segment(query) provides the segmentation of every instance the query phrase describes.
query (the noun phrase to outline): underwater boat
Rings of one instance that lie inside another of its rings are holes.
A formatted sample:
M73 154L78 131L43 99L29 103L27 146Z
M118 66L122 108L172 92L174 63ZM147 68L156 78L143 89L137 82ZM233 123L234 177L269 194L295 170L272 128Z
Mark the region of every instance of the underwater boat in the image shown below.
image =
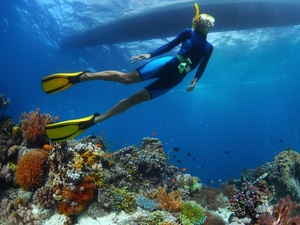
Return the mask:
M175 36L183 28L191 26L191 21L195 12L194 6L192 2L185 2L162 7L134 15L122 18L118 18L113 21L71 36L66 39L62 42L62 47L70 48L112 44L153 39L158 38L163 38ZM249 29L269 27L298 25L300 22L300 1L296 0L262 0L258 1L250 0L216 0L204 1L198 1L201 11L213 15L216 19L216 24L212 32L218 32Z

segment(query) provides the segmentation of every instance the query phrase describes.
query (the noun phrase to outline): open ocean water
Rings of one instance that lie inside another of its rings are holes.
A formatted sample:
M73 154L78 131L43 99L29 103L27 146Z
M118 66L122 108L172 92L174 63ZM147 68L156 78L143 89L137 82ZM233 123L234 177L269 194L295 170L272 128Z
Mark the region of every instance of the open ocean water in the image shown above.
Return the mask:
M204 74L193 92L189 93L185 90L195 73L190 73L182 83L164 96L137 106L86 131L82 136L94 134L103 136L112 152L128 145L140 145L144 136L158 138L162 141L164 149L169 155L169 162L178 166L187 168L187 172L197 176L205 183L209 180L239 178L242 168L253 168L273 159L274 155L289 147L298 152L300 151L300 57L300 26L289 26L285 27L266 28L225 32L213 32L208 35L208 41L214 45L214 52ZM147 82L127 86L119 84L99 81L78 84L63 92L48 96L41 89L41 77L58 72L76 72L90 67L98 71L109 69L130 71L145 62L131 64L129 58L133 55L150 52L171 39L159 39L108 46L99 46L71 49L60 48L60 42L71 35L120 16L149 9L161 1L148 1L144 4L139 1L94 1L90 0L74 1L61 0L49 1L35 1L4 1L0 7L1 72L0 81L0 91L12 99L12 103L4 113L13 117L17 121L22 112L28 112L38 108L44 113L49 113L53 116L59 116L61 120L72 119L86 116L96 112L102 113L121 99L131 95L145 86ZM176 49L168 54L176 55Z

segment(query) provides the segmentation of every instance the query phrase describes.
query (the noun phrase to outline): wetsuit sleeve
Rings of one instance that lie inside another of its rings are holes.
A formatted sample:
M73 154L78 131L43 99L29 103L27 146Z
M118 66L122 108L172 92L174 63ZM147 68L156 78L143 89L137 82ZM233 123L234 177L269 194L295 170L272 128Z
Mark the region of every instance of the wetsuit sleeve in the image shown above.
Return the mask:
M188 28L187 28L182 31L181 32L178 36L166 44L158 48L150 53L152 58L153 57L166 53L167 52L168 52L178 45L184 41L188 38L189 38L190 32L191 30Z
M204 59L201 62L195 75L195 79L196 77L198 81L200 78L203 74L209 60L213 51L213 46L211 45L210 44L208 52Z

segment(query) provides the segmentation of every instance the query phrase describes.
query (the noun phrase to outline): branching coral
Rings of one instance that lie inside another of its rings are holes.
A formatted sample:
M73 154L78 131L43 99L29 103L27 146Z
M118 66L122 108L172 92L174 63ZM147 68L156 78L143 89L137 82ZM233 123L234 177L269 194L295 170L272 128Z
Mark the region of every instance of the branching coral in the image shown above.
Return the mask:
M235 193L229 200L229 207L237 217L242 218L249 216L252 218L256 218L267 210L267 206L268 202L274 194L274 187L272 186L269 187L264 180L259 180L256 184L250 183L252 182L243 183L240 190L235 189ZM265 210L262 209L265 208Z
M59 204L58 207L58 211L60 214L64 214L68 216L73 215L77 215L83 212L89 202L93 199L95 188L95 186L92 178L88 176L83 177L83 181L80 185L74 186L76 185L65 187L62 190L62 200Z
M44 186L46 187L39 188L35 193L35 198L37 203L44 208L49 209L55 206L56 202L54 198L54 194L55 192L53 187L51 186Z
M48 159L49 154L46 150L34 149L36 150L31 150L23 155L20 159L18 163L15 176L17 182L23 189L28 190L33 190L41 186L45 180L45 179L47 175L48 167L46 163Z
M296 203L296 202L291 201L290 195L285 198L281 198L277 206L274 206L273 211L273 215L268 214L266 213L261 215L257 221L256 225L296 225L300 224L300 217L299 213L295 213L299 208L299 207Z
M141 219L142 220L137 223L139 225L155 225L160 224L163 220L163 216L161 212L158 211L150 213L148 216L147 216Z
M8 225L16 225L14 224L23 225L39 225L40 223L38 216L38 215L33 213L31 205L28 205L26 202L22 201L17 201L11 200L7 198L3 198L1 202L0 213L0 217L1 221Z
M104 207L108 209L121 210L122 210L127 213L129 213L133 212L136 208L137 204L136 203L136 199L133 193L128 191L127 187L122 187L124 188L99 189L98 194L98 202Z
M158 207L161 209L174 212L180 211L183 205L183 203L180 196L180 192L177 190L173 190L169 193L168 194L167 187L159 187L158 190L157 196L159 203Z
M117 209L121 209L125 211L127 213L133 212L136 208L136 198L135 198L133 193L129 192L126 187L124 187L120 189L115 188L113 191L115 195L115 197L118 203L116 206Z
M22 116L21 123L21 129L23 133L23 137L30 143L34 143L41 140L38 139L42 139L43 136L45 136L44 128L46 124L48 124L52 122L52 118L50 114L41 114L39 109L38 108L34 111L32 111L28 113L22 113L21 118ZM42 143L43 146L46 143Z

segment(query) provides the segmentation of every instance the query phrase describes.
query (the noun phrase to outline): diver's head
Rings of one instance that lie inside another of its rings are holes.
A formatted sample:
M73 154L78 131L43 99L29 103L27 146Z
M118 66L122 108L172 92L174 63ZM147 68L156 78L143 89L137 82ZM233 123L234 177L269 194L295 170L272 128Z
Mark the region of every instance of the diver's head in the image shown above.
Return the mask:
M203 34L207 35L207 34L214 25L215 20L214 17L211 16L207 14L203 14L203 13L198 16L199 17L193 19L193 27L195 31L195 32L199 32Z

